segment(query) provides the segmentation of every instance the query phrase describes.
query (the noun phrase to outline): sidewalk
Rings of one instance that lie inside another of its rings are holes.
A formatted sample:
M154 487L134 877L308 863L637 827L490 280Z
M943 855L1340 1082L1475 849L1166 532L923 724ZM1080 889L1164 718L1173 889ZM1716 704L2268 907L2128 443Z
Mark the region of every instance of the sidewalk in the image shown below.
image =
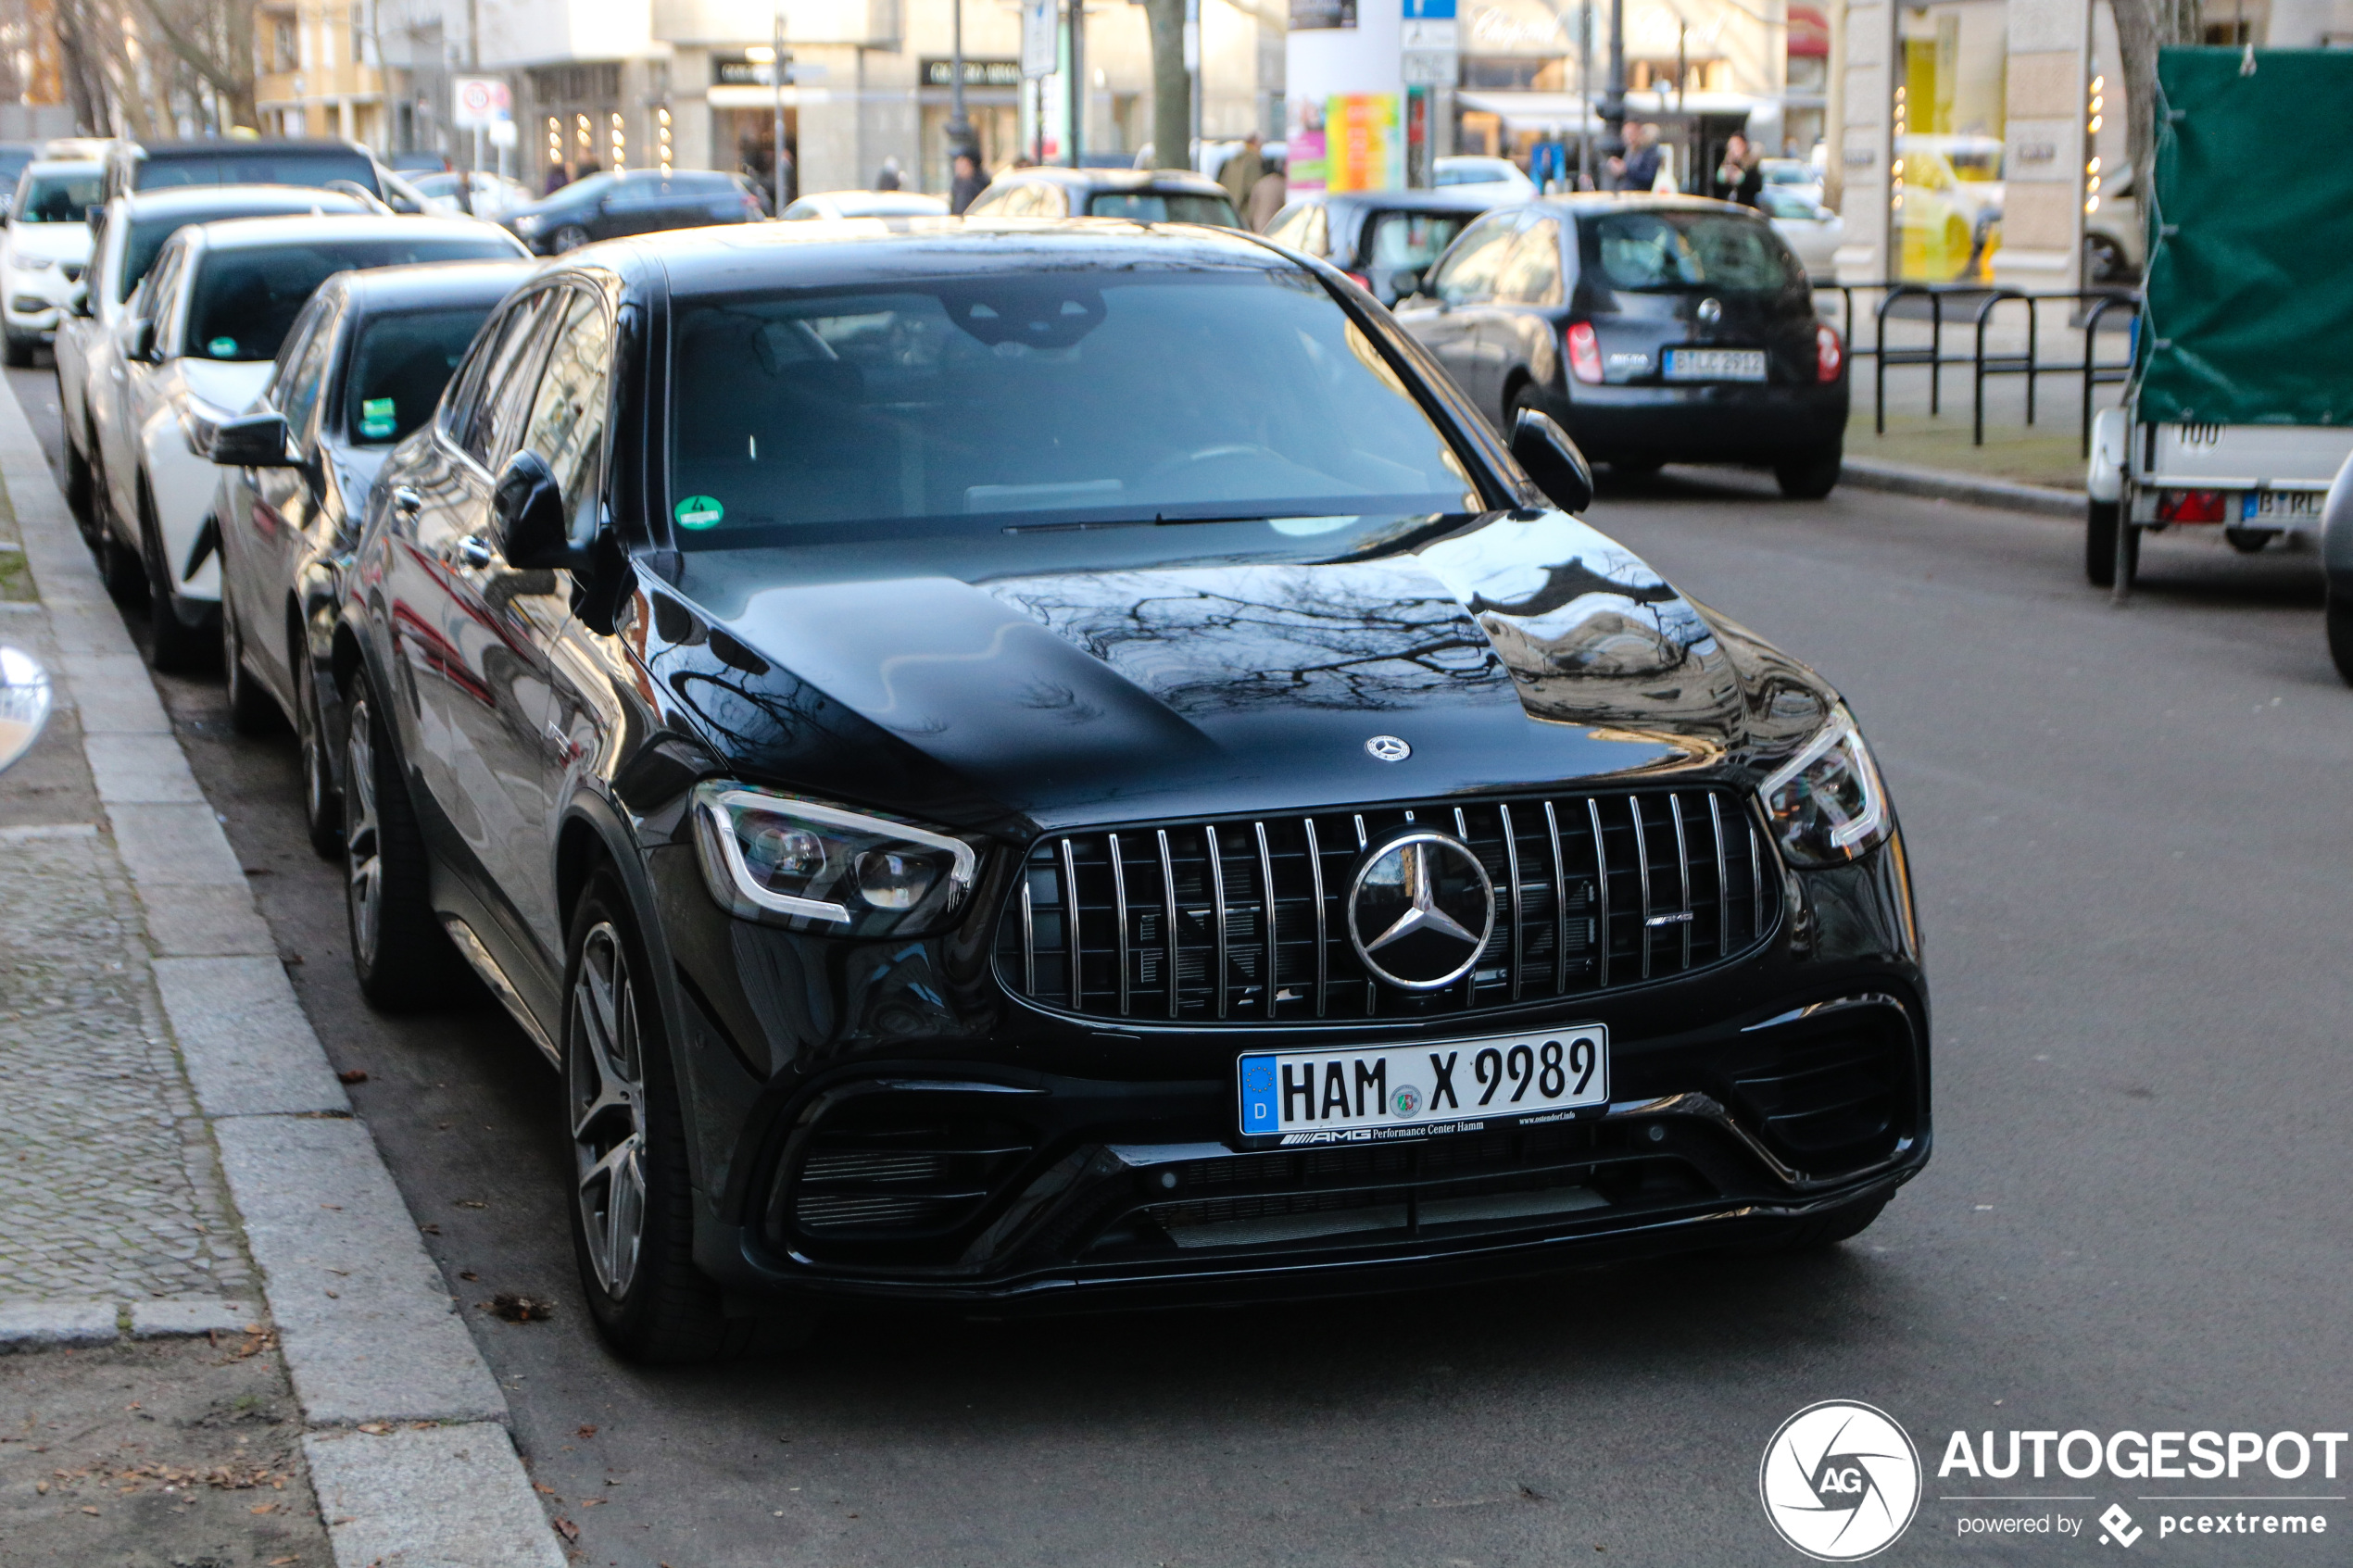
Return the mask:
M0 1228L0 1565L122 1562L552 1568L565 1560L506 1433L506 1404L296 1001L244 873L188 767L119 612L107 600L13 396L0 399L0 637L40 657L56 681L59 709L36 750L0 780L0 1117L11 1185Z

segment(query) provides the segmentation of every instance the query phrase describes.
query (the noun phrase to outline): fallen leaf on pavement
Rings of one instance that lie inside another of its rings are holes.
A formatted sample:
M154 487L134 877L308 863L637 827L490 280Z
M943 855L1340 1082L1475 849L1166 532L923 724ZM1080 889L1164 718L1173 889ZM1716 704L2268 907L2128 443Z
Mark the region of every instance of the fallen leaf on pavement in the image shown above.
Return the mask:
M461 1271L459 1277L462 1280L472 1282L478 1282L479 1276L474 1271Z
M359 1069L350 1069L338 1072L336 1075L340 1083L348 1085L368 1082L370 1075L367 1071Z
M486 1306L495 1315L508 1322L522 1323L546 1320L552 1315L553 1302L503 1291L496 1295Z
M555 1496L555 1490L552 1486L543 1483L532 1482L534 1489L545 1495Z
M420 1225L420 1230L424 1234L437 1236L442 1234L437 1223L427 1223Z
M459 1199L454 1201L457 1207L474 1210L486 1210L489 1206L485 1200L463 1199Z
M97 1508L90 1506L84 1506L80 1510L85 1515L97 1516L100 1512Z
M569 1541L577 1541L580 1534L578 1527L571 1522L562 1518L558 1518L553 1521L554 1527Z
M298 1558L292 1556L282 1556L270 1560L269 1568L286 1568L286 1565L293 1564L298 1562Z
M583 1438L592 1438L598 1435L598 1427L594 1424L582 1424L577 1429L577 1436Z
M260 1515L267 1514L275 1511L277 1504L273 1502L251 1506L248 1511L250 1514Z
M358 1428L361 1432L371 1435L383 1435L388 1431L388 1426L384 1424L363 1424Z
M585 1508L603 1505L610 1499L598 1498L583 1499L579 1505Z

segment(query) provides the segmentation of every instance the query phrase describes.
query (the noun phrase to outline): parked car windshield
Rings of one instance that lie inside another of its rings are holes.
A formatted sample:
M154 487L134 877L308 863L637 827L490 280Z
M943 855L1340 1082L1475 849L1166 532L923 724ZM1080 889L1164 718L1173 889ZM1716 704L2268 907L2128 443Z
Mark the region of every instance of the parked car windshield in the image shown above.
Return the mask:
M29 178L14 214L19 221L30 223L86 222L88 208L101 200L102 176L94 169L87 173L38 175Z
M405 437L426 420L436 406L450 375L466 352L491 307L485 304L379 315L365 322L352 355L342 398L348 441L360 445L388 445Z
M1230 202L1226 196L1183 192L1105 192L1093 194L1087 202L1086 216L1124 219L1145 222L1192 222L1235 228L1241 226Z
M493 237L410 239L397 236L301 245L252 245L212 252L205 257L194 286L184 353L222 361L274 359L287 330L317 287L335 272L349 270L448 260L511 259L517 253L512 244L493 231ZM402 226L387 220L388 229Z
M1463 463L1373 343L1309 275L1252 270L991 276L888 289L800 291L684 304L674 328L671 428L673 514L686 547L740 547L783 527L985 516L990 527L1083 514L1095 522L1453 512L1479 507Z
M186 186L233 184L268 184L322 187L335 181L352 181L372 193L380 190L373 164L366 156L358 153L270 151L257 144L250 150L194 157L142 158L133 165L132 189L143 191Z
M1717 212L1666 210L1614 213L1581 222L1584 269L1597 270L1613 288L1636 292L1671 292L1702 287L1727 293L1779 293L1795 282L1789 255L1767 224L1755 219Z
M122 263L115 282L117 300L126 300L152 268L165 243L180 229L193 223L204 223L249 217L290 216L284 206L261 207L246 205L195 211L183 211L174 216L133 223L126 236ZM359 203L344 194L322 193L319 199L321 209L335 215L354 214L362 210Z

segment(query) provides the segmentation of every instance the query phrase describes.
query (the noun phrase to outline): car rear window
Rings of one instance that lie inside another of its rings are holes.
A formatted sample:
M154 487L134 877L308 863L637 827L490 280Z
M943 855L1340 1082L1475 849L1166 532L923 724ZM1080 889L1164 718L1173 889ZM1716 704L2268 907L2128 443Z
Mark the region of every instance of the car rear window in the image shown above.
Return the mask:
M1088 198L1086 216L1116 218L1146 222L1188 222L1238 228L1241 225L1229 200L1222 194L1213 195L1184 192L1097 193Z
M1597 273L1616 289L1636 292L1674 292L1702 288L1727 293L1780 293L1802 282L1802 276L1768 224L1759 218L1707 211L1633 211L1586 219L1582 223L1582 265L1589 273Z
M1399 269L1422 271L1437 259L1473 215L1385 212L1374 215L1370 224L1368 268L1378 274Z
M385 445L400 440L423 422L434 410L451 373L463 357L492 307L487 304L379 315L365 322L352 356L345 387L344 405L347 439L357 445Z
M352 181L371 193L381 194L372 161L361 155L327 152L273 152L259 149L191 157L143 158L133 163L132 189L142 191L187 186L232 184L270 184L322 187L334 181Z
M95 170L85 174L35 176L29 180L15 215L19 221L31 223L86 222L88 208L101 201L102 176Z
M297 245L256 245L212 252L205 257L194 286L184 352L202 358L246 361L274 358L296 317L321 283L339 270L451 260L511 259L519 254L515 246L495 232L482 239L446 237L421 239L396 237Z
M1291 271L1169 272L1109 270L953 279L907 287L799 291L681 303L673 332L671 490L679 539L688 548L740 547L817 524L861 537L905 521L993 530L1030 520L1138 522L1447 513L1479 506L1454 450L1372 341L1310 275Z

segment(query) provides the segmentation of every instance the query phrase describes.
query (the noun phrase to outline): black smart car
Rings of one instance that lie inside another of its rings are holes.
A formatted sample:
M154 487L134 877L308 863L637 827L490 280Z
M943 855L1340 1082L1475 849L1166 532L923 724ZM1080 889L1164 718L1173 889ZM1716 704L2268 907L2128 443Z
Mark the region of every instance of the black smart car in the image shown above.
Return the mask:
M264 388L251 409L216 423L203 413L191 414L191 435L220 470L208 526L220 552L222 663L233 725L243 734L268 733L283 715L296 731L303 766L305 825L322 856L341 853L339 760L323 737L340 732L333 680L323 678L341 596L338 589L370 485L387 454L434 410L447 380L493 307L527 276L533 264L518 260L364 269L335 273L317 291L287 333Z
M1552 198L1497 209L1466 230L1429 276L1421 295L1398 306L1398 320L1434 354L1489 419L1507 423L1520 408L1538 408L1560 421L1590 457L1621 468L1648 470L1669 461L1769 466L1787 496L1815 499L1831 492L1839 477L1849 395L1844 346L1836 331L1818 317L1804 270L1759 212L1700 198L1609 194Z
M1929 1156L1928 1007L1896 817L1853 719L1818 676L1678 593L1572 515L1591 480L1558 428L1530 410L1506 446L1365 294L1248 235L1185 226L907 220L698 232L594 247L539 275L489 320L437 410L380 471L333 649L347 720L349 925L362 989L379 1004L432 1003L461 954L561 1071L583 1290L608 1340L635 1358L709 1356L741 1341L749 1306L925 1300L987 1311L1387 1288L1687 1247L1826 1243L1859 1231Z

